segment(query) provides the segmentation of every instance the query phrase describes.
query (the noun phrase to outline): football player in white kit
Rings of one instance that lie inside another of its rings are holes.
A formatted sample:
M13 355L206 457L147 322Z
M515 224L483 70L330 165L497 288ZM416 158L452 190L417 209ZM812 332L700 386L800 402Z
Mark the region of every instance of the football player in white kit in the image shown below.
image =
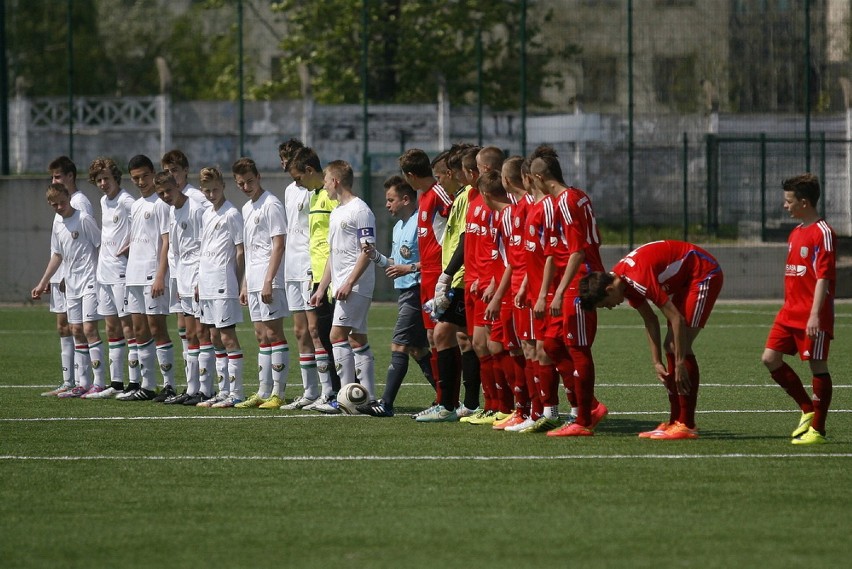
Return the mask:
M137 154L129 162L128 169L131 179L140 191L141 197L134 202L131 213L130 239L126 277L126 292L127 308L132 318L140 366L141 384L137 390L133 385L115 399L126 401L163 400L174 393L174 351L167 327L166 318L169 312L169 284L168 261L169 235L169 207L155 194L153 162L146 156ZM163 388L158 396L156 375L157 363L163 377Z
M168 397L163 403L170 404L183 404L188 400L194 400L194 404L200 403L200 374L199 363L200 307L195 294L198 283L199 258L202 227L202 216L211 203L205 199L204 204L192 199L181 190L179 183L171 173L164 171L157 174L155 178L155 186L159 198L170 206L170 252L174 252L175 264L175 273L171 283L177 290L178 300L181 306L180 314L184 317L185 333L188 343L185 368L186 388L181 394Z
M216 368L219 379L219 392L214 396L211 374L201 374L201 391L205 398L196 405L202 407L226 408L233 407L244 400L243 387L243 356L235 325L243 321L243 314L239 299L245 264L243 241L243 219L241 213L224 195L225 186L221 172L212 166L200 171L200 187L212 205L203 213L199 270L198 295L201 312L201 322L208 327L216 352Z
M277 197L262 188L261 179L254 161L249 158L240 158L231 167L237 187L250 199L242 208L244 224L245 276L240 296L241 304L248 306L259 348L258 363L259 386L257 392L236 407L241 408L257 407L267 409L278 409L283 405L289 361L289 349L283 329L283 318L289 315L284 285L284 256L287 228L283 205Z
M106 330L109 346L110 386L99 389L96 384L83 398L90 399L105 399L115 397L125 389L124 381L126 364L130 383L139 384L139 373L138 358L131 316L125 308L127 251L130 232L130 214L135 199L120 185L122 173L117 164L110 158L98 157L89 166L89 181L103 192L100 202L101 208L101 247L99 253L97 272L98 292L98 308L106 323Z
M375 268L367 253L362 250L362 245L375 244L375 216L364 201L352 193L354 177L351 165L344 161L338 160L327 164L324 173L324 186L331 198L339 201L340 205L332 211L329 224L330 256L318 289L311 299L312 304L320 303L330 283L337 301L334 312L331 336L334 359L340 376L341 386L358 381L368 390L371 399L375 399L374 358L367 339L367 319L375 284Z
M100 231L94 218L87 213L76 210L70 205L70 195L62 183L51 183L46 194L47 200L59 218L54 220L51 238L51 256L41 280L31 291L31 298L36 299L49 290L50 279L62 265L65 270L65 293L68 319L75 342L74 357L75 378L76 384L70 389L56 394L61 398L80 397L88 391L92 385L90 345L100 341L97 328L98 314L96 272L98 249L100 245Z
M60 267L50 279L50 311L56 313L57 329L60 339L60 348L63 382L55 389L42 393L42 396L53 396L73 388L75 384L74 369L74 359L75 341L68 322L66 311L64 287L64 268ZM52 183L62 183L68 191L70 198L70 204L75 210L87 213L94 217L92 205L89 199L77 189L76 182L77 171L75 163L66 156L60 156L52 161L48 166ZM102 348L99 340L92 351L96 361L100 361ZM54 221L58 221L60 216L57 214ZM101 368L98 373L103 373Z

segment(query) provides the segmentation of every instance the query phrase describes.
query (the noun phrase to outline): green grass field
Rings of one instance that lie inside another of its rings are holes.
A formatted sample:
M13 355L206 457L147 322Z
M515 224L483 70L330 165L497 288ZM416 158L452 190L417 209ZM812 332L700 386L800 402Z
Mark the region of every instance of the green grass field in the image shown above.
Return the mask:
M406 415L431 402L430 388L414 365L397 401L397 418L331 417L299 412L180 408L149 403L47 399L37 394L59 383L58 345L51 315L43 308L0 308L0 565L4 567L592 567L839 567L852 557L852 343L852 304L838 305L837 340L832 346L831 367L835 388L826 446L792 446L788 437L800 414L759 364L763 344L777 304L719 304L696 346L702 370L698 441L649 441L635 436L666 418L667 399L654 378L639 315L625 307L601 314L596 350L598 396L611 410L594 437L569 440L507 433L461 424L417 424ZM371 341L376 357L377 380L382 388L396 306L380 304L371 313ZM240 328L246 359L247 390L256 386L256 348L248 325ZM291 369L288 399L302 392L297 369ZM807 367L796 360L791 364L804 376Z

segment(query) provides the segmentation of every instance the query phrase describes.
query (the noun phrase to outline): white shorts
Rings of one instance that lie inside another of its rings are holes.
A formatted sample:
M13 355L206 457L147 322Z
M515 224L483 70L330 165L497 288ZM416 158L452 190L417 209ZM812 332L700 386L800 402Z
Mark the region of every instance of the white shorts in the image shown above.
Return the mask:
M273 289L272 294L272 303L267 304L262 301L260 292L248 292L248 302L250 317L252 322L277 320L281 318L290 316L285 291L282 289Z
M308 303L313 289L311 281L302 280L298 281L285 281L286 298L290 311L307 311L316 309Z
M199 319L201 314L200 302L195 300L194 295L192 295L187 297L183 296L180 299L181 308L180 312L182 313Z
M160 315L169 315L169 296L168 292L156 298L152 298L151 293L152 285L126 285L126 309L128 313L133 314Z
M65 293L60 290L60 283L50 283L49 306L50 312L57 313L66 313L66 300Z
M76 298L66 298L66 304L68 320L69 324L81 324L85 322L97 321L102 319L98 311L98 294L92 293Z
M332 326L350 327L352 332L367 334L367 318L372 300L372 298L361 295L357 293L351 293L346 300L336 300L332 322Z
M169 284L169 313L182 313L184 312L178 291L177 280L176 278L171 278Z
M126 287L124 283L110 284L102 284L98 283L98 310L101 315L106 316L116 315L121 318L128 315L126 300Z
M200 320L204 324L218 328L226 328L243 322L243 311L238 299L232 298L226 299L202 299L199 301L200 307Z

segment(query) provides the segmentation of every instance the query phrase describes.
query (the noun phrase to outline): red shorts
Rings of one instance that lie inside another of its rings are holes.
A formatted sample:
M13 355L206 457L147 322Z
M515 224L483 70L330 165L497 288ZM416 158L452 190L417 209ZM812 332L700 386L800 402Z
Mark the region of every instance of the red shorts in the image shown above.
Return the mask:
M474 307L473 322L475 327L482 327L491 326L493 323L485 318L485 311L487 307L487 303L485 302L478 296L474 302Z
M830 347L831 336L828 332L820 331L816 338L812 339L807 336L805 330L791 327L775 322L770 330L765 347L778 352L790 355L798 353L802 361L813 360L827 361Z
M471 292L470 288L471 282L465 282L464 297L466 317L467 329L468 336L473 337L474 321L474 313L476 301L475 295Z
M548 326L550 318L548 315L549 311L549 307L552 301L553 295L552 293L548 293L545 300L546 312L544 318L536 318L533 312L533 339L540 341L544 341L547 336Z
M438 279L441 273L421 273L420 297L421 303L421 312L423 319L424 325L427 330L435 328L436 322L431 319L431 315L422 310L422 306L429 300L433 298Z
M671 300L674 306L683 314L687 324L691 328L703 328L721 291L723 283L723 274L719 272L712 276L690 287L686 293L672 296Z
M532 310L529 308L521 308L513 307L513 321L516 335L520 341L534 341L533 330L533 319Z
M509 351L514 350L520 347L520 343L517 336L513 320L513 308L509 301L504 300L501 304L500 316L497 320L490 322L491 329L489 339L502 344L505 350Z
M595 339L597 326L597 311L586 311L581 308L579 302L579 297L573 296L565 296L563 302L563 327L564 337L567 345L581 347L591 347Z

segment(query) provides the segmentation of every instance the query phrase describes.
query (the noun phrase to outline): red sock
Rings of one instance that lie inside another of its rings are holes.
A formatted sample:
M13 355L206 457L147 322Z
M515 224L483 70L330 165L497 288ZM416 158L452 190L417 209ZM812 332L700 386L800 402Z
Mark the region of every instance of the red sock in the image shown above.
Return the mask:
M484 399L484 409L497 411L497 407L494 392L495 383L494 378L493 361L493 357L489 354L484 356L479 356L480 364L480 373Z
M591 423L591 411L594 406L594 396L595 368L590 347L570 347L571 357L575 367L576 373L575 390L577 398L577 405L578 409L576 422L582 426L589 426Z
M544 346L545 352L552 361L562 380L567 398L572 407L576 407L577 404L575 392L575 385L574 364L571 359L568 350L563 342L554 338L547 338L544 342Z
M438 358L437 354L438 352L437 348L431 348L430 364L432 369L433 377L435 381L435 391L436 389L435 401L440 402L442 393L441 392L440 382L439 378L440 378L438 367Z
M539 381L538 385L539 391L539 397L541 398L543 406L553 406L558 405L558 390L559 376L555 366L551 364L540 365Z
M680 416L679 421L692 430L695 428L695 412L697 405L697 401L700 382L700 374L698 365L695 356L690 354L685 357L685 365L691 384L690 394L679 396L680 410Z
M826 418L831 402L833 390L833 386L830 374L826 373L817 375L812 378L814 417L811 426L825 436L825 426Z
M543 410L543 404L538 386L541 380L541 364L536 360L531 360L531 371L527 376L527 385L530 401L530 418L536 420L541 417Z
M528 414L530 401L527 389L527 374L528 362L522 355L514 355L512 361L514 370L513 393L516 408L520 409L526 414Z
M511 386L514 369L514 365L508 352L504 350L494 355L494 369L496 394L499 411L502 413L511 413L514 406L514 402L513 391Z
M675 380L675 359L674 354L666 352L668 374L665 379L665 385L667 392L670 405L670 411L669 424L679 420L680 416L681 408Z
M799 406L803 413L807 413L814 412L814 404L804 388L802 383L799 377L796 373L786 362L782 362L781 366L770 373L772 378Z

